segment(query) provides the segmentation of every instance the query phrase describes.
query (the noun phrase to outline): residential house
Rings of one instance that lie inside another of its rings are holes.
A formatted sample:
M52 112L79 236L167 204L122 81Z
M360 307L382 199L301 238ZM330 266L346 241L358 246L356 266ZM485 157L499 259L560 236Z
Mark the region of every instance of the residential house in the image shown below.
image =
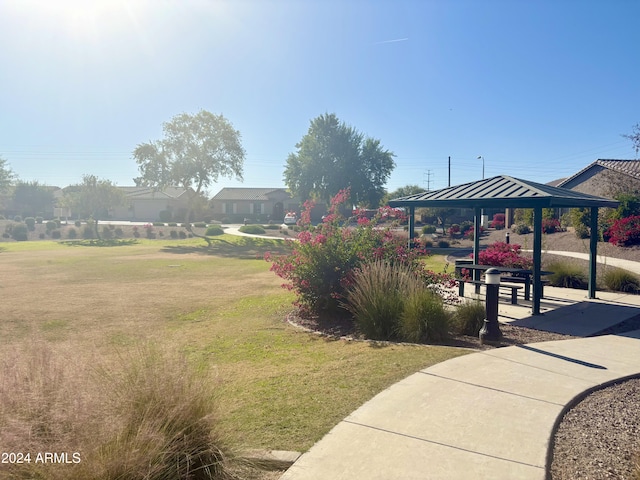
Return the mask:
M640 160L632 160L598 159L583 169L571 176L561 181L557 186L573 190L584 193L605 197L611 197L620 192L627 191L640 190Z
M258 188L224 187L211 200L210 204L213 214L213 218L217 220L227 219L233 222L241 222L246 218L254 221L265 222L269 221L282 222L286 211L300 213L300 199L293 197L285 188Z
M160 190L152 187L116 187L125 193L125 205L114 208L110 213L110 218L118 220L141 221L146 221L151 222L161 220L167 220L182 221L188 210L189 204L189 193L186 189L179 187L166 187Z

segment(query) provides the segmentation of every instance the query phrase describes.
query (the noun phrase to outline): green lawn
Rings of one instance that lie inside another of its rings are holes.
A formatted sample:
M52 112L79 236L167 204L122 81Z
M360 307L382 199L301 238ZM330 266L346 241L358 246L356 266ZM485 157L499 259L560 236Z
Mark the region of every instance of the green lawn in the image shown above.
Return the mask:
M306 450L335 424L381 390L412 373L433 364L466 353L463 349L433 346L385 345L330 339L301 331L284 322L294 296L280 287L281 280L269 271L269 264L261 259L265 251L283 251L281 241L249 239L224 235L216 238L211 249L200 240L140 240L135 243L111 246L82 246L48 241L0 243L0 258L3 268L0 286L3 296L3 315L0 324L0 359L29 351L28 346L40 341L69 366L103 364L120 368L128 354L149 344L185 354L194 368L206 371L216 387L222 425L246 448ZM81 397L85 385L77 379L73 388ZM8 421L6 411L0 421ZM75 378L71 370L66 375Z

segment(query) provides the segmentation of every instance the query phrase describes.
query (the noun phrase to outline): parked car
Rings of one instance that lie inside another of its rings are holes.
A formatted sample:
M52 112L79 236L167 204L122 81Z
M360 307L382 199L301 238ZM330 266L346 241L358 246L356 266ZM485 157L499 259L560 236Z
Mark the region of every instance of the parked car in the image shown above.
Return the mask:
M297 222L297 217L295 213L287 213L284 218L284 224L287 225L295 225Z

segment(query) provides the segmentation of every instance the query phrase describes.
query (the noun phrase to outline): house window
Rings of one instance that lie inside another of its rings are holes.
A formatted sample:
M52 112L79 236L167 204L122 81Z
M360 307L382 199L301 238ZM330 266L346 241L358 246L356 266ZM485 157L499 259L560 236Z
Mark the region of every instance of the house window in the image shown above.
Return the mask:
M263 204L257 202L252 205L253 209L253 211L252 213L256 214L260 214L264 213L263 210Z

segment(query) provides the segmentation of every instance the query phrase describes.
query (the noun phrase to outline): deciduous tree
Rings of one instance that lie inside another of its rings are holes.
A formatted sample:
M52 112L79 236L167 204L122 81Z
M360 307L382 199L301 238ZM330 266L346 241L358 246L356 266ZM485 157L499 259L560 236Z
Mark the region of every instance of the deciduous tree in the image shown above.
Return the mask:
M379 140L367 137L353 128L338 120L336 114L324 114L312 120L308 132L296 146L298 152L289 154L284 174L285 183L292 192L303 199L313 198L327 202L342 189L350 188L351 196L351 203L363 207L378 207L385 193L384 186L395 165L392 152L383 148Z
M14 207L23 217L45 215L47 211L52 211L52 207L54 202L54 194L52 188L41 184L37 181L18 181L13 191L12 198Z
M161 188L168 186L179 186L184 188L189 196L189 209L185 221L189 222L194 203L203 194L205 189L217 181L220 176L242 178L245 152L241 144L241 135L223 115L216 115L204 110L192 115L185 113L174 116L170 121L163 124L164 139L140 144L134 150L133 155L138 165L141 176L135 179L137 185Z
M632 133L630 134L623 134L622 136L632 141L636 154L636 159L640 150L640 123L635 125L632 128Z
M84 175L80 184L70 187L65 195L65 204L70 207L76 213L85 218L93 217L96 236L100 239L98 225L99 220L108 218L110 209L124 204L124 194L110 180L103 180L94 175Z

